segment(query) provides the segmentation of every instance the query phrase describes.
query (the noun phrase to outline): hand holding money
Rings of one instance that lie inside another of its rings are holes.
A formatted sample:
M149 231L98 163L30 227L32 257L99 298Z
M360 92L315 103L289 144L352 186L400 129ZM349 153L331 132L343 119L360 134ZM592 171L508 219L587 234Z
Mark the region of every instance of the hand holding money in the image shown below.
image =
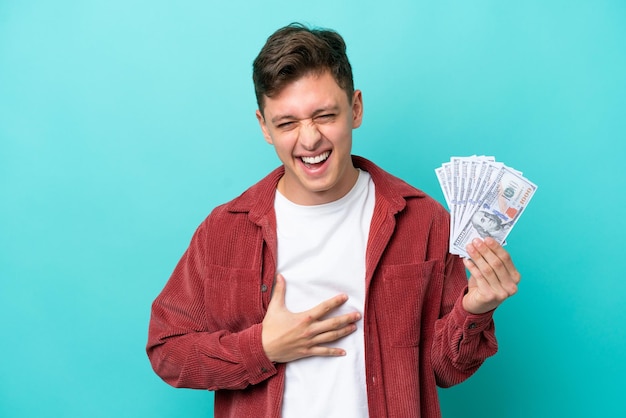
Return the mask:
M463 299L463 308L468 312L474 314L480 314L488 312L496 308L506 299L516 293L521 277L514 265L509 254L497 241L492 238L479 239L475 238L467 247L470 258L464 259L465 267L470 271L470 277L468 283L468 289Z
M464 263L470 274L467 293L463 296L463 308L468 312L475 314L486 313L496 308L507 298L516 293L521 276L515 267L508 252L502 246L510 231L521 215L537 188L534 184L522 176L522 173L495 161L493 157L474 157L453 157L450 162L435 170L450 211L450 252L464 257Z
M450 252L466 258L470 256L466 251L466 246L476 238L492 238L504 246L506 238L535 193L537 186L524 177L522 173L496 161L493 157L472 156L470 157L455 157L435 170L450 212Z

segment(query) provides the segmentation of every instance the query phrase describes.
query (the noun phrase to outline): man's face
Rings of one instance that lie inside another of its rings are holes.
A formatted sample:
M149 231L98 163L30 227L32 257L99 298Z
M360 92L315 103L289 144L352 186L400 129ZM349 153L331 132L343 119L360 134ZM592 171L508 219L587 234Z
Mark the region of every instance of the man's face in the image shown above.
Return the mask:
M303 205L315 205L335 201L348 193L355 183L358 175L351 161L352 130L360 126L362 118L362 98L360 90L355 91L351 103L346 94L335 81L330 73L306 75L286 86L279 94L272 98L265 97L264 115L257 111L257 116L266 141L274 146L278 156L285 168L285 173L278 186L279 191L292 202Z

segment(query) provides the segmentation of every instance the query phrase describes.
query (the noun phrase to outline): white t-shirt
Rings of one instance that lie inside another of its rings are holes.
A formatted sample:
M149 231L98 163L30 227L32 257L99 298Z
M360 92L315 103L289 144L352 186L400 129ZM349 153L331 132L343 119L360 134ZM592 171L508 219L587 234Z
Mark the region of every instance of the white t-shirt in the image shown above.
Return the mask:
M333 316L356 311L363 313L365 297L365 256L370 224L375 204L374 184L368 172L360 171L358 180L350 192L339 200L327 204L312 206L303 206L292 203L277 191L275 201L278 242L278 272L284 276L286 281L286 308L293 312L305 311L340 293L350 296L347 302L328 316ZM361 418L368 417L365 373L363 324L361 320L357 324L357 331L328 345L346 350L346 357L310 357L287 363L286 378L282 412L284 418L298 418L315 417Z

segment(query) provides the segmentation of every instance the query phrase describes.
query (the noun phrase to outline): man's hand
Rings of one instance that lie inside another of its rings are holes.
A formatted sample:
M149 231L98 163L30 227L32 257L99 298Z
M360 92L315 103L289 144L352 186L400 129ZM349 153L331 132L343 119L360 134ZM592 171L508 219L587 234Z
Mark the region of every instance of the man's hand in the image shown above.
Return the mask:
M466 248L471 259L464 259L465 266L471 274L468 285L468 292L463 299L463 308L468 312L474 314L481 314L494 309L506 299L516 293L521 276L515 267L508 252L492 238L486 238L484 241L480 239L474 239Z
M327 319L326 315L349 300L346 294L338 295L321 303L307 311L299 313L292 313L285 307L285 298L286 286L284 277L279 274L276 280L272 298L262 324L262 345L270 361L283 363L310 356L325 356L329 357L345 355L345 350L338 348L332 348L321 345L323 344L333 342L355 331L356 327L355 322L361 319L361 313L355 312L333 317Z

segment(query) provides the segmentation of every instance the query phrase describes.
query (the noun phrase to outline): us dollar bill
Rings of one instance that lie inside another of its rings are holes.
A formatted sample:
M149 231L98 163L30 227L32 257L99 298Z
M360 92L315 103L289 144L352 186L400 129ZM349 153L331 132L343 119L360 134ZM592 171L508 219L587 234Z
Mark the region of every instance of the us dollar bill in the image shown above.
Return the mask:
M450 252L456 254L467 257L465 247L475 238L482 238L491 237L502 245L505 240L532 198L537 188L535 184L523 177L521 173L507 166L503 166L495 173L495 178L491 179L487 175L486 186L486 192L479 199L476 205L464 214L460 227L456 227L451 237Z

